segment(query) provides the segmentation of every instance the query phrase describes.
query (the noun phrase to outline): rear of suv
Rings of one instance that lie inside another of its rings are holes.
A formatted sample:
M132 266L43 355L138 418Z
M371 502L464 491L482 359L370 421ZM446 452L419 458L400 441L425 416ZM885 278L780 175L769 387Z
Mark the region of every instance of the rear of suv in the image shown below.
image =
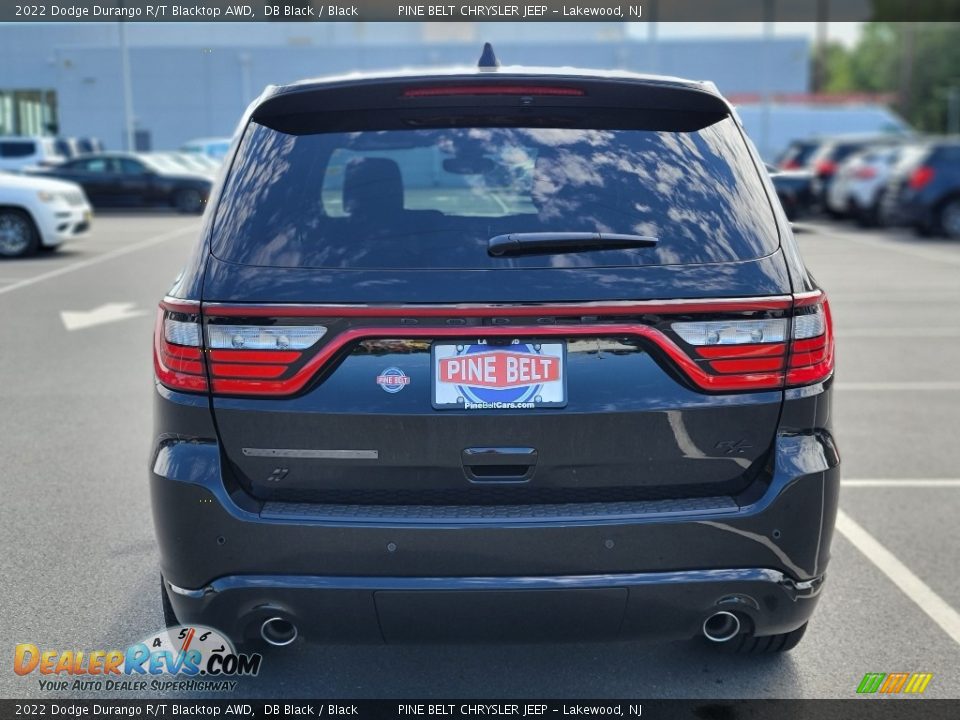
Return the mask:
M894 169L889 180L884 200L885 212L891 223L913 227L917 234L923 237L941 235L954 239L960 239L960 140L950 139L930 139L911 148Z
M168 622L211 624L239 642L343 641L534 640L707 637L724 647L745 652L787 650L798 642L818 600L828 558L839 484L839 459L831 430L832 332L827 299L804 267L775 193L733 110L710 84L617 73L501 68L338 78L270 88L249 108L209 208L200 244L159 310L155 334L156 414L150 481Z

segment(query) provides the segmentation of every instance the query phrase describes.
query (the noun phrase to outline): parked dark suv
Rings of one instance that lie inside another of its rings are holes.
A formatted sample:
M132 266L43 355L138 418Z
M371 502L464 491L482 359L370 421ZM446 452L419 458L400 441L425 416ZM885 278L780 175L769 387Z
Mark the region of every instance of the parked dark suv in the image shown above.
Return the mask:
M928 141L911 149L893 169L884 198L882 211L890 223L911 226L921 236L943 235L955 239L960 238L960 139L953 138Z
M806 270L768 178L727 102L708 84L619 73L482 68L417 74L352 76L269 88L249 111L194 255L160 307L155 336L156 422L150 479L167 620L212 625L237 640L284 645L301 636L311 641L560 640L590 638L707 638L743 653L788 650L800 640L818 599L828 559L838 495L839 459L830 426L834 351L827 299Z

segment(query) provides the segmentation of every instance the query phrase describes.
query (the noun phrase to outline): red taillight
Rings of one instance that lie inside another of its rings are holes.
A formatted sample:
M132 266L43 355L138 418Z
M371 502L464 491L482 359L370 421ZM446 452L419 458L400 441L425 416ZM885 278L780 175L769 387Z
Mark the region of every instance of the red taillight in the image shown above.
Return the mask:
M794 159L790 159L781 163L781 169L787 170L791 170L800 169L802 166L798 160Z
M869 180L875 178L877 174L876 168L869 166L865 166L856 169L853 174L856 179L865 180Z
M157 380L165 386L175 390L194 392L202 392L208 389L205 365L202 348L198 308L179 305L162 304L158 312L154 338L154 366Z
M834 365L831 317L825 297L818 291L796 297L793 318L693 321L674 323L670 327L688 346L699 367L712 376L708 381L688 372L692 380L706 390L755 390L812 384L826 379L832 374Z
M757 343L747 341L742 344L718 344L694 348L694 353L699 359L699 365L710 375L717 376L708 383L693 377L694 381L704 389L711 390L744 390L774 389L783 387L787 345L782 336L777 336L771 342ZM785 333L786 319L773 321L782 324ZM751 323L744 321L739 324Z
M929 184L934 179L935 173L934 168L927 166L920 166L913 171L909 178L908 183L910 189L917 191Z
M815 170L816 174L822 176L832 176L835 172L837 168L837 164L831 160L825 159L816 163Z
M527 85L493 85L468 85L425 87L409 89L403 92L403 97L410 98L456 96L558 96L578 97L586 95L582 89L567 87Z
M827 379L833 371L833 343L829 309L820 291L801 295L734 299L654 301L634 303L500 306L369 306L307 305L301 306L207 305L202 326L198 316L183 315L167 301L158 328L156 351L158 379L166 385L183 390L203 391L208 387L213 394L285 397L302 392L338 357L356 343L379 338L436 340L440 338L592 337L607 336L637 338L701 390L712 392L745 392L811 384ZM466 329L428 319L454 316L532 318L554 316L559 322L547 326L528 323L479 325ZM635 317L671 314L679 319L662 328L636 321ZM417 327L382 322L387 318L420 316L425 323ZM338 330L327 337L329 318L337 318ZM596 320L601 314L608 322Z
M319 340L326 334L326 326L314 324L283 324L271 322L260 325L226 323L221 320L208 323L206 327L205 347L207 348L212 391L216 393L257 395L262 394L290 394L291 380Z
M828 301L823 293L814 293L799 300L793 321L792 338L786 380L788 386L799 386L813 384L827 379L832 375L835 365L832 319Z

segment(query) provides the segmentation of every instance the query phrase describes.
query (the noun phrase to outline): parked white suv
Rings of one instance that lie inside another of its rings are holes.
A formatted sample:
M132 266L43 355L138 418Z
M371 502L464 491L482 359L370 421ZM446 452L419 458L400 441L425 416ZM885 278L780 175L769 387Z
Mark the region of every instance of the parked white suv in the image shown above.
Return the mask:
M53 249L65 241L85 235L90 229L92 218L91 207L81 187L73 183L32 176L16 175L0 171L0 257L19 257L29 255L42 248Z
M35 166L59 164L67 159L57 148L57 138L50 137L6 136L0 138L0 170L16 171Z
M847 215L852 216L860 225L868 227L880 224L880 203L892 168L902 154L904 145L870 147L852 156L841 164L827 193L826 202L828 209L840 216Z

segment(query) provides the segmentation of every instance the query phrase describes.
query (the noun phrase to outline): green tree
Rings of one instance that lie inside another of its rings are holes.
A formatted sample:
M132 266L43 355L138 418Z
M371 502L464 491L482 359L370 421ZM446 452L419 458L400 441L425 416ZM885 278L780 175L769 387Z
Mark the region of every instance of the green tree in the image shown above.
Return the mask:
M947 95L952 87L960 86L960 23L904 23L872 22L865 25L861 36L855 46L849 49L831 43L824 50L825 89L829 92L862 92L895 93L897 97L895 108L917 129L929 132L941 132L947 128Z

